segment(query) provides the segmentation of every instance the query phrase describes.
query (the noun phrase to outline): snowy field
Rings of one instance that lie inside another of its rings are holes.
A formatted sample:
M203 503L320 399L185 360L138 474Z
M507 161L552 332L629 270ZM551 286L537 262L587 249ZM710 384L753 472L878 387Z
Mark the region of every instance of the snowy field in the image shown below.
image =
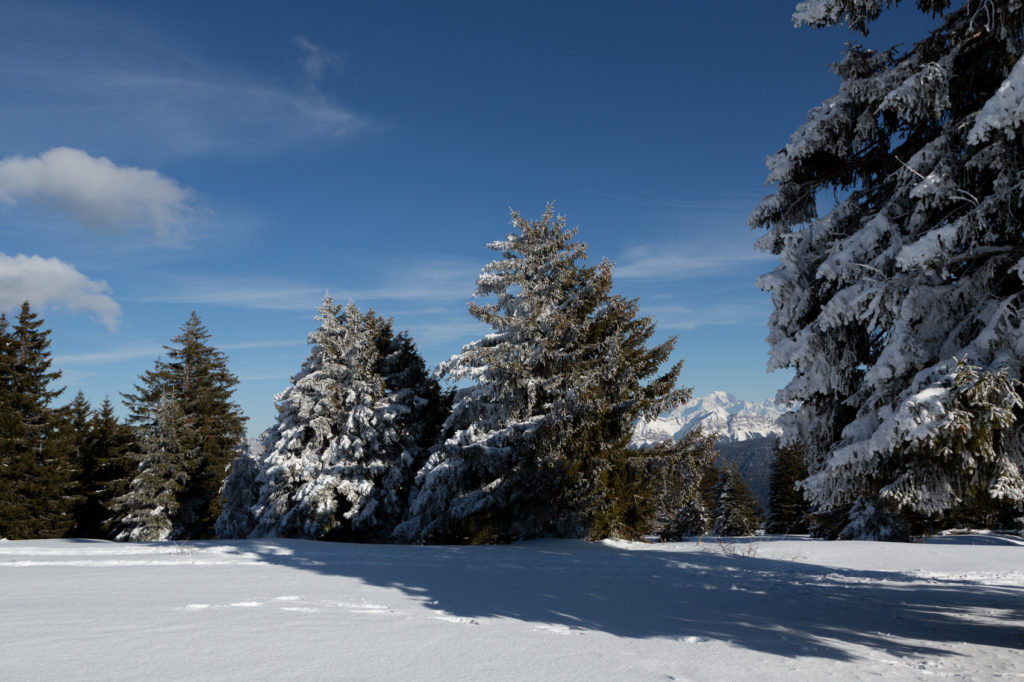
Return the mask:
M771 539L653 545L552 540L488 547L431 547L334 544L295 540L133 544L67 540L0 542L0 676L5 680L213 679L220 680L617 680L970 679L1024 679L1024 542L1014 537L978 535L937 538L923 545Z

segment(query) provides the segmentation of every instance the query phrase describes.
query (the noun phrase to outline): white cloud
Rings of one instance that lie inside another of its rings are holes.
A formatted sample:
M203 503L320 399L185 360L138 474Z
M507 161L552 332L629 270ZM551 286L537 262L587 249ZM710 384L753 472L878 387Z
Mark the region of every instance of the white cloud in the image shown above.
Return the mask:
M292 41L304 52L303 69L311 81L317 81L322 77L326 69L330 67L339 67L342 63L340 56L328 49L313 43L302 36L296 36Z
M36 204L57 206L88 227L111 230L130 227L147 226L163 236L182 222L190 211L191 191L156 171L127 166L118 166L105 157L93 157L81 150L58 146L35 157L12 156L0 159L0 203L15 204L22 200Z
M37 256L17 255L13 257L0 253L0 310L13 310L27 299L36 309L48 307L76 312L86 311L91 313L109 329L115 330L121 317L121 307L109 294L111 290L106 282L91 280L69 264L55 258L47 259Z

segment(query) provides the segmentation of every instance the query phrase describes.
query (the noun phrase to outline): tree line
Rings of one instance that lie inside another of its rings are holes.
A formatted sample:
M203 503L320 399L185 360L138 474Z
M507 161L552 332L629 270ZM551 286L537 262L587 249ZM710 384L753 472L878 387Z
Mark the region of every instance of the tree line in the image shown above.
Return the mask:
M238 379L227 370L227 357L209 344L209 334L194 312L153 369L143 374L133 392L121 395L130 415L125 423L120 422L108 397L94 410L80 391L66 406L52 406L63 390L51 387L62 373L52 369L49 333L26 301L13 325L0 313L0 536L12 539L72 536L125 540L209 536L220 510L219 493L225 469L243 439L245 419L230 397Z
M493 330L430 373L407 331L395 331L390 318L324 297L309 339L310 354L286 390L275 397L278 419L251 450L244 439L245 419L232 397L237 380L194 311L157 361L122 398L129 418L120 424L109 399L94 411L80 392L67 406L50 406L62 391L50 388L61 373L51 369L48 332L26 302L13 327L0 315L0 360L3 370L0 449L0 536L12 538L75 536L135 541L216 537L282 536L340 540L422 542L503 542L540 536L636 538L651 532L680 532L682 515L700 510L686 532L751 533L757 524L753 499L735 470L717 475L713 436L696 430L683 439L638 449L629 444L636 420L662 412L690 398L690 391L677 386L681 363L664 369L676 339L653 344L654 319L639 315L637 302L612 293L611 263L586 266L586 248L550 206L538 221L512 214L513 231L489 247L501 256L483 268L475 293L491 303L471 302L470 313ZM734 507L747 509L748 519L724 521ZM444 389L438 379L458 385Z

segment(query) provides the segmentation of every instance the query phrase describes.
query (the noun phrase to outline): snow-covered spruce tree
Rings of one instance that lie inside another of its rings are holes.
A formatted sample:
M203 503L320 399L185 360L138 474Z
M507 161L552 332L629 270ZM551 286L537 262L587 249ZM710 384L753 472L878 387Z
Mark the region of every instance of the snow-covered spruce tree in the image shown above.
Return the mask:
M121 394L130 412L129 423L143 432L150 431L156 426L154 419L160 412L164 397L169 395L181 410L182 422L174 430L178 443L169 450L178 454L188 452L196 455L180 461L190 468L172 477L183 482L181 488L176 488L178 496L171 539L198 539L212 536L219 511L219 495L226 469L244 435L245 418L232 399L238 380L228 369L226 355L209 344L210 334L194 311L166 349L167 360L157 359L154 369L142 374L133 394ZM144 450L139 453L145 462L151 453Z
M715 489L716 502L713 514L712 531L715 535L732 536L744 536L754 534L761 522L759 506L756 499L740 473L733 464L725 468Z
M184 538L180 525L182 500L189 485L189 472L197 470L200 454L198 445L187 449L185 443L192 440L187 432L192 427L174 393L164 391L140 431L137 472L126 493L112 501L110 507L114 519L111 524L111 536L118 541L142 542Z
M391 320L379 317L372 310L363 315L352 302L342 311L327 295L318 313L320 327L310 335L311 353L289 388L277 397L278 421L263 438L267 447L258 481L260 487L255 507L253 536L294 536L343 540L385 540L403 513L408 482L424 459L425 444L434 441L443 412L439 412L440 392L437 383L427 376L425 366L407 333L393 334Z
M955 423L971 431L988 428L985 405L958 405L959 358L966 358L981 379L1005 369L1007 382L1019 379L1024 348L1024 58L1024 4L1019 0L988 0L952 3L947 0L918 0L919 9L943 14L940 26L907 51L873 51L852 44L834 70L843 79L838 93L813 111L783 149L769 159L769 182L777 188L751 215L751 226L765 229L758 246L780 256L778 268L758 281L773 296L774 310L770 321L771 368L794 368L795 376L778 397L799 406L786 422L784 440L805 445L809 475L802 485L816 512L816 533L831 536L896 538L942 524L961 509L995 504L1019 509L1024 497L1021 422L1000 421L987 452L969 439L953 448L935 443ZM808 0L797 5L796 23L817 26L843 23L863 33L890 0ZM820 210L817 202L827 191L836 198ZM1015 400L1006 395L999 408L1012 408ZM969 462L983 460L987 465L974 470Z
M713 527L715 503L715 492L721 477L717 464L717 453L714 449L714 444L717 439L717 434L706 437L709 442L710 456L688 473L688 480L692 486L685 489L686 497L681 497L675 508L664 514L665 521L656 530L663 541L676 541L688 536L699 536L709 533Z
M476 297L494 297L492 303L470 303L470 313L494 330L442 364L438 374L468 384L456 391L452 413L444 425L445 437L418 475L409 517L396 531L400 539L419 542L495 542L546 535L637 535L650 528L658 504L653 492L661 470L677 467L688 454L674 444L643 450L628 448L634 421L684 401L689 392L675 388L679 365L658 376L659 369L671 351L674 339L653 347L646 346L654 330L653 319L638 316L636 303L611 294L611 264L585 268L586 248L549 205L541 220L529 221L512 212L513 232L488 246L503 256L485 266L477 281Z
M783 445L777 442L772 460L769 493L769 509L766 521L765 532L772 534L799 534L808 532L808 523L809 505L798 483L808 475L803 448L796 444Z
M332 534L347 534L353 531L353 520L363 512L375 483L387 466L380 451L398 438L390 424L379 419L375 407L384 394L384 383L374 369L378 357L373 335L361 313L351 301L344 311L326 295L316 316L321 326L308 337L312 350L289 388L275 397L279 412L277 423L268 431L258 500L254 512L256 526L251 535L258 537L270 536L324 538Z
M442 391L437 380L432 376L407 331L393 333L393 320L376 315L371 308L367 315L367 322L373 330L378 360L375 369L384 381L385 393L377 408L393 426L398 437L386 457L388 469L373 491L375 503L366 513L362 524L375 530L373 537L378 540L391 539L393 530L406 516L416 475L427 461L430 447L437 443L444 422L451 410L451 391Z
M238 452L230 465L221 490L221 503L220 512L215 525L216 538L224 539L245 538L251 533L256 524L253 510L259 499L259 475L262 469L262 458L254 453L247 442L241 445ZM261 434L260 441L264 443L270 432Z

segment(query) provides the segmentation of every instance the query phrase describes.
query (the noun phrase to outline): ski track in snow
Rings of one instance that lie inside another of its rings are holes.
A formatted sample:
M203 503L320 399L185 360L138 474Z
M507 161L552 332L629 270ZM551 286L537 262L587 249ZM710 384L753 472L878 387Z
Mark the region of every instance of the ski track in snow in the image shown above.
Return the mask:
M239 680L305 677L319 679L492 679L639 680L743 678L755 670L763 681L802 679L1024 679L1024 546L1019 539L988 536L907 545L780 538L646 544L546 540L495 547L415 547L318 543L298 540L202 542L186 548L170 542L136 545L83 541L0 541L0 654L6 680L81 680L209 678Z

